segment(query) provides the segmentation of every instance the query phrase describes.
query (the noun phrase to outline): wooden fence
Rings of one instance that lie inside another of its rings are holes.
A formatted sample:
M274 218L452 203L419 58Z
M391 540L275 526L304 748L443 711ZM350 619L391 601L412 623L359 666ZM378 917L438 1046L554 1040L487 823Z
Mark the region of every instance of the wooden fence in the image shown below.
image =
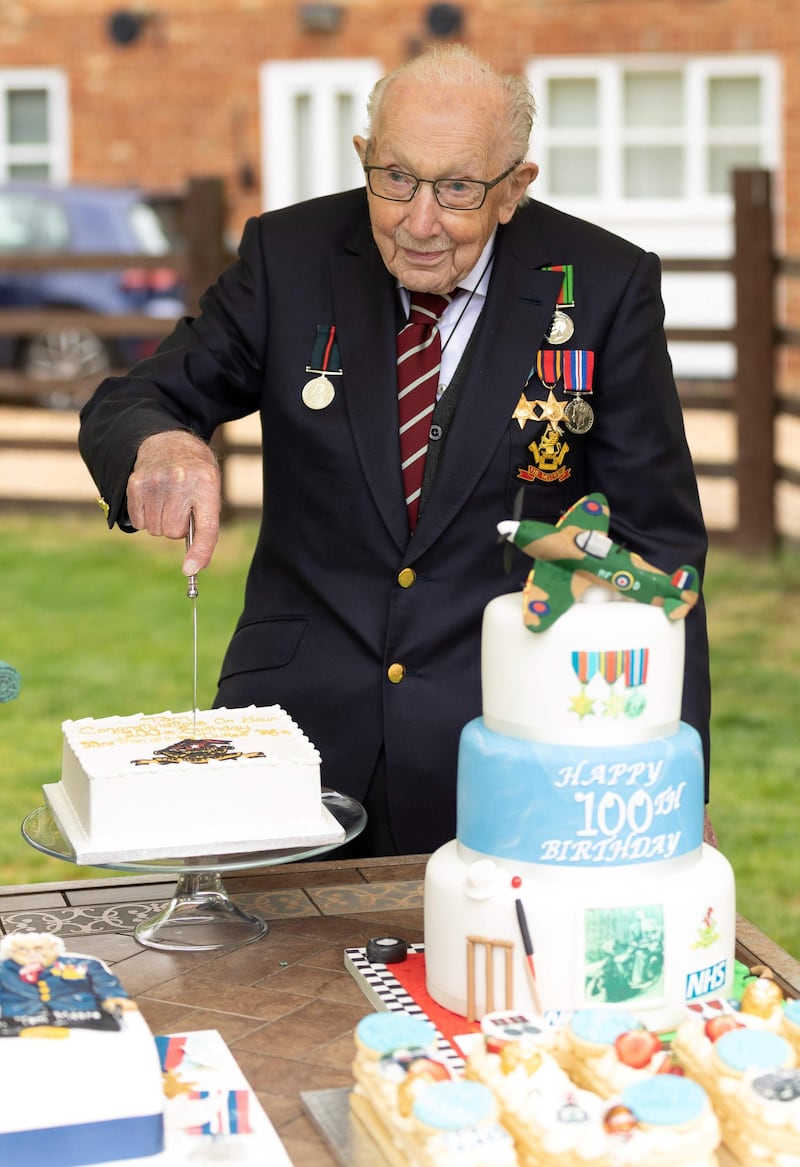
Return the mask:
M777 359L782 349L800 348L800 329L782 327L775 323L778 281L800 276L800 260L774 255L771 174L764 170L747 170L734 174L735 246L731 259L672 258L663 260L664 272L730 273L735 285L735 324L729 328L667 328L668 341L730 342L736 350L736 375L733 380L678 381L686 417L694 410L723 412L734 419L736 453L731 461L695 461L698 477L732 481L736 487L737 515L733 530L723 530L707 515L711 537L747 552L772 552L785 531L776 529L776 490L779 485L800 490L800 453L795 465L777 463L774 430L779 417L800 418L800 397L777 393ZM195 179L189 184L180 217L187 250L179 255L154 257L110 256L81 257L80 267L160 266L175 264L182 271L188 290L188 308L192 312L203 289L215 278L229 258L224 243L224 190L218 179ZM0 311L0 334L29 335L50 324L80 321L102 336L164 336L173 322L141 316L99 316L59 312L26 312ZM225 464L233 457L257 458L256 440L234 440L224 430L214 439ZM5 438L0 405L0 449L54 450L68 446L52 438ZM31 255L1 261L4 267L77 267L74 257ZM16 389L15 397L31 398L43 388L15 374L0 374L0 387ZM222 473L227 512L256 510L258 501L232 504ZM0 499L0 508L12 501ZM17 498L12 505L26 505Z

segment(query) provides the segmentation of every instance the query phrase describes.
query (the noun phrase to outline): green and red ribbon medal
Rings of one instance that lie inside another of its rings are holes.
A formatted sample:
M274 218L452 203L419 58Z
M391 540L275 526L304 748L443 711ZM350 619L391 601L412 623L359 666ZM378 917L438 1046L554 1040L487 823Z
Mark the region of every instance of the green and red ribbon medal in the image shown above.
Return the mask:
M305 372L318 374L305 384L302 391L302 400L307 407L314 410L321 410L330 405L336 393L329 377L342 375L340 356L335 336L335 325L317 325L315 342L310 361Z
M574 323L572 319L563 309L574 307L573 278L573 264L560 264L546 266L541 270L559 272L563 275L562 284L556 303L556 310L551 320L546 337L549 342L557 345L565 343L574 333Z

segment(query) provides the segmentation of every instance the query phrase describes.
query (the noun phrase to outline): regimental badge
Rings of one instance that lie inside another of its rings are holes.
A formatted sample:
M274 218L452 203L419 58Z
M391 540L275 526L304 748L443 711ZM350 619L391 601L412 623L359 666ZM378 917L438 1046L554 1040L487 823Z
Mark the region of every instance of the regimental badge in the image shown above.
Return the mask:
M563 482L571 476L571 468L563 464L570 448L559 429L549 423L539 441L531 443L528 448L532 456L532 462L526 467L518 467L516 477L525 482L539 481L544 482Z
M257 758L267 756L261 752L244 753L235 750L231 741L218 739L185 739L179 742L157 750L153 757L132 760L132 765L169 765L187 762L193 764L206 764L212 761L234 761L240 758Z

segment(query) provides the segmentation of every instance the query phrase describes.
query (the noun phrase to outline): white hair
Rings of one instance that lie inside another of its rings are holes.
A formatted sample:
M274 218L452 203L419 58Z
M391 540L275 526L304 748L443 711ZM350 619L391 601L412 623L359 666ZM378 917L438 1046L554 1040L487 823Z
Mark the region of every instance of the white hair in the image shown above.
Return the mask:
M65 945L63 939L55 934L47 933L32 933L18 932L8 934L0 939L0 958L5 959L13 958L13 950L21 942L25 945L40 945L45 942L54 947L59 955L63 955L65 951Z
M423 83L454 85L465 89L465 101L482 89L493 91L506 102L507 164L526 156L535 113L535 103L528 82L522 75L500 72L462 44L450 43L445 45L438 45L407 61L377 82L368 98L367 109L368 120L367 137L372 138L380 119L383 102L394 81L407 76Z

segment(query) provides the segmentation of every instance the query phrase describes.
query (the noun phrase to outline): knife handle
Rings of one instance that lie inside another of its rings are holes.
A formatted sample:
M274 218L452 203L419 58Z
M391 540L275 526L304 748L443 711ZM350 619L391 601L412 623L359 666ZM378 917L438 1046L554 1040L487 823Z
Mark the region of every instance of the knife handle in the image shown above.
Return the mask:
M187 579L187 598L194 599L198 597L197 574L191 574ZM194 519L193 512L190 512L187 531L185 539L186 551L188 552L192 545L194 537Z

